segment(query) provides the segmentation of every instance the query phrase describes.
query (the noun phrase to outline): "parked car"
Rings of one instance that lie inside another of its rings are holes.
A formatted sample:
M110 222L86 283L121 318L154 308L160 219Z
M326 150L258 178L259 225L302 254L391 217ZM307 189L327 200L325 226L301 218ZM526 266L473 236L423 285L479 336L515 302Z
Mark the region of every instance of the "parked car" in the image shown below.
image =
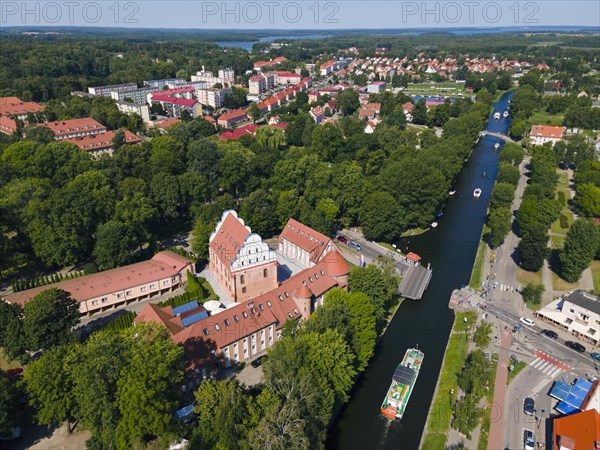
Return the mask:
M558 334L554 331L547 329L545 329L541 331L541 334L543 334L548 337L552 339L556 339L558 338Z
M524 430L524 446L525 450L534 450L535 446L535 439L533 431L528 430Z
M528 326L534 326L535 324L535 322L534 321L530 319L525 317L522 317L518 320L520 320L520 322Z
M262 356L257 358L251 363L251 365L252 367L257 368L261 365L264 360L265 362L268 357L266 356Z
M594 352L592 352L590 356L598 361L600 361L600 353Z
M23 373L23 369L21 368L12 368L14 369L9 369L4 372L1 374L7 377L14 377L18 375Z
M202 377L205 381L206 380L208 375L207 370L206 368L202 368Z
M535 404L534 399L530 397L526 397L524 401L524 405L523 408L524 413L530 416L533 416L535 412Z
M362 250L361 249L361 245L356 241L351 241L348 245L358 251Z
M565 341L565 345L570 348L580 353L584 353L586 350L586 348L581 344L576 342L570 341Z
M342 237L341 235L337 237L337 240L342 243L345 244L349 243L348 242L347 238L343 236Z

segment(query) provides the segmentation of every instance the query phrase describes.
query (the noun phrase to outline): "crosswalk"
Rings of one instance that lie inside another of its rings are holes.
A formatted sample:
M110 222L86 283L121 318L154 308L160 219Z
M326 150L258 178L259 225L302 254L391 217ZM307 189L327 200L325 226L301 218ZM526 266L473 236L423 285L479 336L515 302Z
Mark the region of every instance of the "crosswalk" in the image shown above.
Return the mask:
M537 356L530 364L533 368L542 372L552 378L556 377L563 370L559 367L558 367L550 362L543 359Z

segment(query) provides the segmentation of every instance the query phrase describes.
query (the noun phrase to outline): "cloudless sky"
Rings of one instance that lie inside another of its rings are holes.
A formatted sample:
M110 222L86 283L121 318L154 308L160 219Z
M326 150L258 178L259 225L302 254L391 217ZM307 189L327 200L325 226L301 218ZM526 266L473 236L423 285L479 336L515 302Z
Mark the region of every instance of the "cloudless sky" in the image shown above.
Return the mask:
M149 0L127 1L100 0L94 1L65 0L49 1L21 1L1 0L0 26L59 26L78 25L147 28L247 29L300 29L393 28L397 29L414 28L518 27L561 26L600 26L600 0L561 1L557 0L520 1L514 0L481 1L475 0L453 1L383 1L379 0L297 1L213 1Z

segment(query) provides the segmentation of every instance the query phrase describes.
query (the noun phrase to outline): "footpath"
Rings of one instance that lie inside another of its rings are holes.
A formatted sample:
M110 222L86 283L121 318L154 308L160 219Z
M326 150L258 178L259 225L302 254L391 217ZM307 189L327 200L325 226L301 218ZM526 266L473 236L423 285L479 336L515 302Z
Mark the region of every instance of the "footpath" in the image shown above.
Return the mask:
M496 370L496 376L493 402L492 406L494 409L491 416L495 419L491 423L488 444L488 450L499 450L503 448L503 433L505 417L504 417L506 398L507 381L508 377L509 355L512 342L512 332L506 327L502 330L499 348L500 348L498 362Z

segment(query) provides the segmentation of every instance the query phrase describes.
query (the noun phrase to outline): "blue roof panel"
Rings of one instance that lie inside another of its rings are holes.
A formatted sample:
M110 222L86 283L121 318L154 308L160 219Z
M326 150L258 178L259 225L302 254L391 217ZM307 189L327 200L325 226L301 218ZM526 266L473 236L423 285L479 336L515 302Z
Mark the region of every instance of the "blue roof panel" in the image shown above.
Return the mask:
M198 303L195 299L194 301L189 302L179 306L173 308L173 314L176 316L180 315L185 312L190 311L199 307Z
M204 310L201 311L190 316L182 319L182 324L185 328L207 317L208 317L208 313Z

